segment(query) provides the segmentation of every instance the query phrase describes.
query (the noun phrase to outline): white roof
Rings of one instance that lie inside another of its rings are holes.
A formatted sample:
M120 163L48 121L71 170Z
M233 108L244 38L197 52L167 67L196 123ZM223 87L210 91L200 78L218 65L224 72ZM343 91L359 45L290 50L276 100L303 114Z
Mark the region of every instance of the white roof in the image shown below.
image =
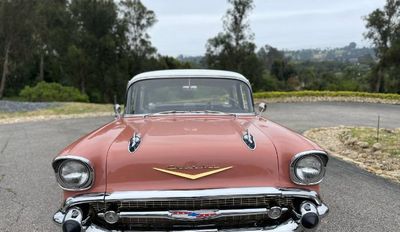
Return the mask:
M135 82L146 79L170 78L181 78L194 77L221 78L234 79L242 81L249 85L251 88L250 82L242 75L238 73L229 71L214 70L202 69L176 69L174 70L170 70L154 71L142 73L135 76L128 82L128 87Z

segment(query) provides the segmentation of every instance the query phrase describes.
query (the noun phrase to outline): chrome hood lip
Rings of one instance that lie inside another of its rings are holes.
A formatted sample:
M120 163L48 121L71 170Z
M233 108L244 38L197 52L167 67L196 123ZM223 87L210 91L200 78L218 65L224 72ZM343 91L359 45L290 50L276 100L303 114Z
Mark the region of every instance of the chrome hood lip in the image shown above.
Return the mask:
M303 189L289 188L261 187L250 187L246 188L229 188L209 189L187 190L152 190L148 191L144 190L138 191L123 191L108 193L93 193L78 195L77 196L68 198L64 203L60 211L63 212L72 207L80 204L98 202L126 201L139 200L153 200L155 199L160 200L164 199L171 200L176 199L207 198L216 198L228 196L236 196L240 197L253 196L262 196L285 197L296 197L308 199L314 201L318 206L322 206L323 204L317 192Z
M105 195L105 201L117 201L123 199L128 201L132 200L167 199L192 198L214 198L230 196L239 196L243 197L248 196L266 196L301 196L305 198L311 198L314 200L318 198L318 193L313 191L309 191L298 189L290 189L270 187L249 187L247 188L229 188L213 189L191 190L168 190L156 191L152 190L148 191L125 191L110 193ZM320 204L320 200L315 203Z

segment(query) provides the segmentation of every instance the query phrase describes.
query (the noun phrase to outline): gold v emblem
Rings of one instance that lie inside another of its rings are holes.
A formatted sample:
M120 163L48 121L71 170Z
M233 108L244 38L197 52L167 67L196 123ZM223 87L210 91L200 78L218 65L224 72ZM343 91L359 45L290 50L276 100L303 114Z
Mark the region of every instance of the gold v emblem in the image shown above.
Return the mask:
M214 174L233 168L233 166L229 166L231 167L227 167L214 170L202 173L196 174L190 174L184 173L168 170L157 168L152 168L155 170L173 175L189 179L194 180L208 176Z

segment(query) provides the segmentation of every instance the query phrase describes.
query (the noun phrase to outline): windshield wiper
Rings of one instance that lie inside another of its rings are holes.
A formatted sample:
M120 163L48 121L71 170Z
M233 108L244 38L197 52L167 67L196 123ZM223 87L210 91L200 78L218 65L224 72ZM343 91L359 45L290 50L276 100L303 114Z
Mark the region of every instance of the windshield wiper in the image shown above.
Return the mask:
M233 116L237 117L235 116L238 116L234 113L230 113L221 111L211 110L204 110L200 111L191 111L194 113L199 113L214 114L221 114Z
M163 111L154 113L150 113L143 116L146 117L163 114L180 114L189 113L198 114L202 113L209 114L222 114L236 117L238 116L234 113L229 113L221 111L209 110L191 111L184 111L171 110L167 111Z
M145 117L161 114L172 114L187 113L191 113L191 111L180 111L174 110L170 110L168 111L164 111L153 113L147 114L143 117Z

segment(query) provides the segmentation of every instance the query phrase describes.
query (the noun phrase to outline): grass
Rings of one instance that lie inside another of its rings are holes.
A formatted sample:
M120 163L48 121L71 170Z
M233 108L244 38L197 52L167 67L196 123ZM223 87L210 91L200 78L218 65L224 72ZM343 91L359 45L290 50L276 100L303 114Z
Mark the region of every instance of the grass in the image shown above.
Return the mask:
M396 94L374 93L363 92L341 91L290 91L288 92L258 92L253 95L255 99L279 98L300 97L352 97L367 98L371 98L389 100L395 100L400 101L400 94Z
M50 116L67 115L86 114L105 113L109 112L111 116L114 107L110 104L104 104L82 103L60 103L60 106L44 109L32 111L18 112L0 112L0 119L19 118L25 118L39 116Z
M380 129L379 134L379 142L382 146L382 152L384 152L388 153L392 155L395 155L400 157L400 129L394 130ZM376 143L377 143L377 130L374 128L352 128L351 131L351 136L355 138L359 141L366 142L371 146Z

